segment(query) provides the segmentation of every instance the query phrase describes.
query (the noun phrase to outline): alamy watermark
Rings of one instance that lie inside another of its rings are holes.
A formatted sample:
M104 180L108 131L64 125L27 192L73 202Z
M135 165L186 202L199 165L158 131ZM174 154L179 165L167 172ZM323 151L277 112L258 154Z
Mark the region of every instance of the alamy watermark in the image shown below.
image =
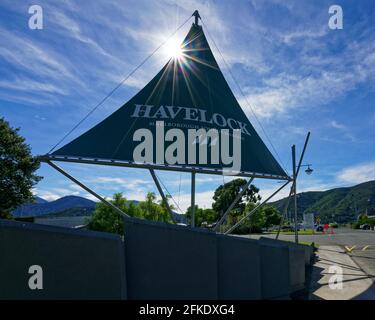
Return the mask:
M39 30L43 29L43 8L39 5L31 5L28 10L28 13L32 15L31 16L28 21L28 25L30 29L35 30Z
M134 111L131 117L138 118L142 118L155 119L155 138L153 132L147 128L141 128L136 130L133 135L133 141L140 143L133 149L133 159L135 163L143 164L146 163L176 165L188 165L192 166L209 165L223 165L223 175L236 175L240 173L241 169L241 145L242 139L241 134L250 135L246 124L231 118L226 118L217 112L209 116L204 109L167 106L161 106L157 108L152 105L142 105L136 104ZM221 129L197 126L197 128L191 128L193 125L185 123L167 123L163 120L174 120L178 115L191 122L195 122L208 125L213 124ZM186 127L187 131L187 137L183 130L175 127ZM165 130L167 126L174 127L173 129Z
M330 265L328 272L329 274L333 274L334 275L330 276L328 283L330 289L333 290L342 290L343 288L343 271L342 267L336 265L332 265L331 267Z
M339 5L331 5L329 8L328 13L332 16L330 16L328 21L328 25L330 29L335 30L339 29L339 30L343 29L343 10L341 6Z
M28 273L33 275L29 278L28 285L31 290L37 290L35 289L42 290L43 288L43 270L41 266L39 265L33 265L29 267Z

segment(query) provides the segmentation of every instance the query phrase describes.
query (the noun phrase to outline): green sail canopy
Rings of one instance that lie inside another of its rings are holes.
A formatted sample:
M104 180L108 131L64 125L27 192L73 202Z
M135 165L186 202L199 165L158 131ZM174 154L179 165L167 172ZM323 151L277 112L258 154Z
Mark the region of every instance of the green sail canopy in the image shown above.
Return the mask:
M188 129L220 129L241 129L241 176L266 176L277 179L290 179L267 148L245 115L227 83L213 55L201 26L194 23L191 28L182 45L182 58L171 58L158 74L141 90L132 98L116 111L94 127L51 154L47 155L50 159L74 159L78 162L84 158L88 163L90 159L110 161L114 164L137 166L133 158L133 150L139 145L140 141L133 141L134 132L141 128L148 128L156 137L156 121L164 121L165 131L174 128L182 130L188 137ZM177 164L173 166L164 165L169 168L183 169L188 171L220 173L227 165L222 162L192 165L188 164L188 156L187 151L185 165ZM154 154L159 145L154 141L153 146ZM151 166L156 165L155 161L147 164ZM168 142L164 142L164 148L168 148ZM161 169L165 166L157 165L156 167Z

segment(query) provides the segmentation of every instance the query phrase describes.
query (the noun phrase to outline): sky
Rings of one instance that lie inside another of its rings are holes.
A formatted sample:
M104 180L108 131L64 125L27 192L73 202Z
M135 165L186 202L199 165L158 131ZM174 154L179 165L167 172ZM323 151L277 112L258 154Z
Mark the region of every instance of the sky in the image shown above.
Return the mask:
M300 173L297 191L321 190L352 185L375 179L375 3L371 0L346 1L258 0L201 1L195 0L150 0L45 1L1 0L0 6L0 117L4 117L13 127L18 127L35 155L45 154L103 98L146 57L162 43L198 8L211 48L230 86L252 124L281 165L291 174L291 146L295 143L299 157L307 132L312 133L303 163L312 164L313 174ZM102 195L110 197L116 192L121 192L129 199L142 200L148 191L158 192L147 170L61 163L61 167ZM188 22L176 35L149 60L65 140L62 145L90 128L120 107L153 78L171 57L167 49L171 42L181 42L192 24ZM33 188L35 194L50 201L66 195L92 196L43 163L37 173L45 178ZM185 173L157 171L158 176L181 210L186 210L190 203L190 175ZM196 201L202 207L210 208L214 191L221 183L230 181L229 177L197 174ZM341 5L343 12L343 29L329 29L329 7L334 4ZM43 29L33 30L29 28L30 4L40 5L43 10ZM280 182L255 179L255 183L264 199L280 186ZM286 196L287 189L274 198ZM213 40L219 48L222 55L216 50Z

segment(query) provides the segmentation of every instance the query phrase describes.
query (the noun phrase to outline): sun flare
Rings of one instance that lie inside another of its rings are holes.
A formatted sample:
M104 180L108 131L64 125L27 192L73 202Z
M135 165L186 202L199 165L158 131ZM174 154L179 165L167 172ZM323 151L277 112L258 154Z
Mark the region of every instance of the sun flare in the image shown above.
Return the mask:
M183 52L182 48L178 39L171 39L166 43L165 48L165 52L168 57L177 59L182 57Z

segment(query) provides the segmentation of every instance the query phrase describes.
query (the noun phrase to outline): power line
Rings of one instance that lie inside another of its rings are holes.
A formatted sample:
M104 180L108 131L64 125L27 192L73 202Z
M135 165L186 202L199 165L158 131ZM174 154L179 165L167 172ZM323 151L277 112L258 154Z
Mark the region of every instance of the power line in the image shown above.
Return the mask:
M179 210L182 215L183 213L183 212L176 201L175 200L172 195L168 190L158 175L155 172L155 174L160 182L164 188L167 194L171 197L172 201L176 204L176 206Z
M48 153L49 154L50 153L61 143L78 127L96 110L119 88L140 68L162 47L191 19L191 15L187 20L180 25L173 33L169 35L165 41L163 42L150 54L134 69L119 83L96 105L89 111L87 115L76 124L68 133L63 136L63 138L58 141L58 143L53 146Z
M206 25L202 19L201 20L201 21L214 45L216 49L219 53L227 68L232 78L239 90L245 101L250 109L254 117L261 128L266 138L270 144L275 154L286 172L287 172L286 168L271 140L267 134L264 128L253 109L242 89L238 82L234 76L229 66L219 48L216 44L215 40L214 39L211 35Z

